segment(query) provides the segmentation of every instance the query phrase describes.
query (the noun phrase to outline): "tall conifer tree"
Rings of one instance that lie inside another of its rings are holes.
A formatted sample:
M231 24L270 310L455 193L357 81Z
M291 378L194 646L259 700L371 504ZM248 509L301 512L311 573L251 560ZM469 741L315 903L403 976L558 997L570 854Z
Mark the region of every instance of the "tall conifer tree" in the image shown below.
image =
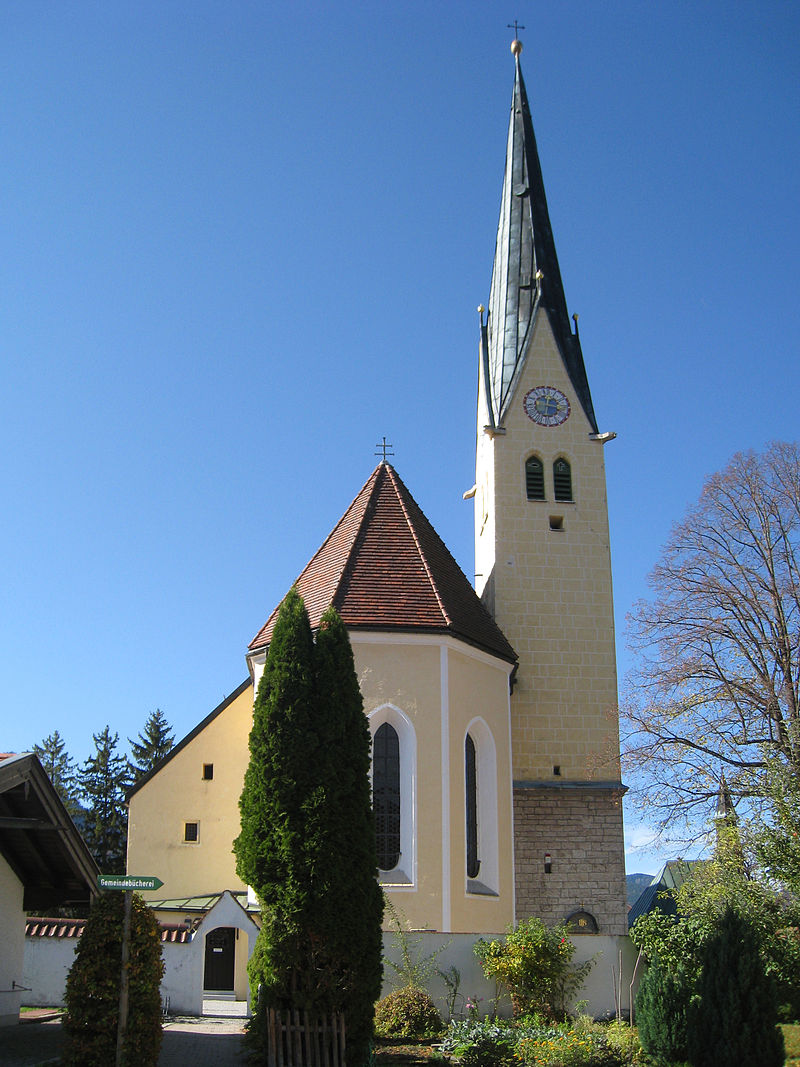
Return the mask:
M688 1060L694 1067L782 1067L784 1060L783 1036L777 1025L775 991L760 956L757 936L752 925L728 907L719 920L715 931L704 945L701 957L702 967L697 986L698 995L689 1006L687 1034Z
M157 709L149 715L144 728L139 734L137 740L128 738L131 750L130 768L134 783L149 772L174 746L174 735L169 724L161 710Z
M318 891L317 932L320 940L329 944L332 973L335 977L334 1007L345 1012L349 1062L357 1065L368 1062L375 1001L379 998L382 984L382 949L381 926L384 899L376 878L377 860L369 778L370 760L370 737L347 630L335 609L329 608L322 618L316 640L316 670L319 707L318 722L323 762L320 767L326 801L322 815L322 853L319 858L323 879Z
M307 860L310 841L316 837L314 781L319 755L317 739L313 636L302 599L293 588L281 606L255 701L250 742L250 758L240 799L241 831L234 844L238 873L258 894L264 910L259 944L249 967L254 993L260 983L267 1006L288 1007L293 997L301 996L306 1007L313 1006L313 990L302 988L309 961L303 959L301 933L313 904Z
M116 751L119 735L111 733L107 725L101 733L93 735L96 751L85 762L79 773L79 781L86 807L83 835L89 848L103 873L125 873L125 862L127 831L127 812L125 804L125 792L130 784L128 760Z
M57 729L40 743L33 746L33 751L38 758L69 814L74 819L80 815L81 808L78 799L77 769L74 758L68 753L65 742Z
M234 845L239 876L256 889L263 904L262 928L249 969L254 1000L261 986L261 1006L345 1012L349 1063L356 1067L368 1062L374 1000L380 995L382 896L376 882L375 844L369 790L369 736L346 629L334 611L325 614L315 646L303 601L293 588L281 606L255 702L249 764L240 801L241 832ZM263 1033L263 1010L256 1015L254 1031Z

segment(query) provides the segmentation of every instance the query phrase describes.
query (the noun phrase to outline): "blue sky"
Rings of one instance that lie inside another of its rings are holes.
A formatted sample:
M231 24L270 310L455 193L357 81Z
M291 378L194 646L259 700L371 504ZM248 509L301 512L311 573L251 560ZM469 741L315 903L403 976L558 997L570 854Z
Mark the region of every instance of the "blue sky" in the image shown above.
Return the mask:
M523 23L523 62L568 304L578 313L599 429L619 434L606 452L621 677L628 666L623 622L669 532L710 474L739 449L797 437L798 349L799 7L793 3L529 3L306 3L5 0L0 7L0 56L3 68L0 263L3 386L0 396L5 591L0 601L0 670L5 690L1 749L21 750L58 728L81 762L106 722L125 739L159 706L180 738L245 678L245 646L369 475L383 434L393 444L397 469L468 575L473 571L471 506L460 498L473 479L478 305L488 297L513 70L508 21ZM659 858L649 850L629 861L629 869L655 870ZM630 839L646 837L647 827L630 815Z

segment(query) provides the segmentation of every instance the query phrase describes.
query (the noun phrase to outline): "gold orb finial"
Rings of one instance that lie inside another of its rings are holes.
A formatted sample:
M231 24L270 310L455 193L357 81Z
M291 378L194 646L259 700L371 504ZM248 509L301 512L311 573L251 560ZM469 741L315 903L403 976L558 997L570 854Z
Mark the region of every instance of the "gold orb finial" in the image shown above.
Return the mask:
M512 53L516 57L518 57L522 51L523 47L522 42L517 39L512 41L510 48Z

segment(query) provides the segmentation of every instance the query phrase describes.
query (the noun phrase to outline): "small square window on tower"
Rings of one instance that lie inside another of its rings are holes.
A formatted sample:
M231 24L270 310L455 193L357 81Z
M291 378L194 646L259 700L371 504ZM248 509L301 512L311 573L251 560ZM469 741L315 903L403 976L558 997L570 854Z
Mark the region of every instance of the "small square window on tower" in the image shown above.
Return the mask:
M203 763L203 779L208 781L213 779L214 775L214 765L211 763Z
M197 843L199 839L199 824L196 822L184 822L184 842L189 843Z

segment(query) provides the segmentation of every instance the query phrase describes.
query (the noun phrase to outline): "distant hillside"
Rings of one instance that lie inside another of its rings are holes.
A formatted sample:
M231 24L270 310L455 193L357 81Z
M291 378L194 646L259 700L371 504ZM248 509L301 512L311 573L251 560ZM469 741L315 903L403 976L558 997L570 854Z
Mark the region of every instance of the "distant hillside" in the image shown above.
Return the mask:
M627 897L627 901L630 906L637 900L644 888L650 884L653 878L652 874L636 873L626 875Z

